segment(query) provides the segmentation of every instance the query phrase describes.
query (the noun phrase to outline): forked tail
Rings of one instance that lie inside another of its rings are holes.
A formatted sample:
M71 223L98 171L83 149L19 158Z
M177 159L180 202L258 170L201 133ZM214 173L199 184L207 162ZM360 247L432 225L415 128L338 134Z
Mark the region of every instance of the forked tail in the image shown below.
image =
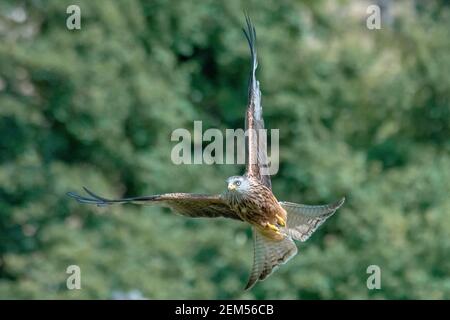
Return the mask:
M247 284L245 290L249 289L259 280L264 280L277 269L280 265L285 263L297 254L297 247L291 238L287 236L282 241L276 241L269 239L263 235L255 228L253 228L254 242L254 258L252 270Z
M330 217L343 205L345 198L342 198L334 203L323 205L307 205L288 202L279 202L282 207L287 211L287 223L286 227L281 229L281 232L286 234L295 240L298 240L304 242Z
M330 204L314 206L287 202L279 202L282 207L287 211L287 219L285 227L280 228L281 233L285 235L283 240L278 241L267 238L255 228L253 228L254 240L254 260L251 274L245 289L249 289L259 280L264 280L277 269L280 265L285 263L297 254L297 248L293 240L306 241L317 229L325 220L331 216L343 205L345 198L341 198L340 200Z

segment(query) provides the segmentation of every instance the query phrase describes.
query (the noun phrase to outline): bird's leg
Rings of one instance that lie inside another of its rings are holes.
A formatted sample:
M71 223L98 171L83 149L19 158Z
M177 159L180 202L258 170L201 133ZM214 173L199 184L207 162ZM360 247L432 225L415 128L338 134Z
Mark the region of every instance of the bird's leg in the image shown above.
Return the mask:
M277 223L281 226L283 227L286 226L286 222L284 218L277 214L276 215Z
M267 222L266 224L266 228L267 228L274 231L278 234L281 234L278 227L272 224Z

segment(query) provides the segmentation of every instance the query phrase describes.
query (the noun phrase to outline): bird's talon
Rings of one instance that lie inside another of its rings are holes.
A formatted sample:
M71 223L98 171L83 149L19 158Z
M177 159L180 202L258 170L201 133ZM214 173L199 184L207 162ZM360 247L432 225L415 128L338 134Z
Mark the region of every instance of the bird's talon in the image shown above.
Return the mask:
M276 231L274 232L279 232L279 231L278 227L272 224L268 223L267 223L266 227L268 227L270 229Z
M278 215L276 215L277 221L277 222L279 225L284 227L285 225L286 227L286 222L283 217L282 217Z

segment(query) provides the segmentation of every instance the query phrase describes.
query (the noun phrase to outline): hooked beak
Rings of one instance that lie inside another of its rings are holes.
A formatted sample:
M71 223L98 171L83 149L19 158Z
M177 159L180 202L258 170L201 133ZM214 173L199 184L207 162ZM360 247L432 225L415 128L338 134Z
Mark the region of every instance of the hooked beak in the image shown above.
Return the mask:
M228 190L233 191L237 189L235 188L237 188L235 184L231 183L229 183L228 186Z

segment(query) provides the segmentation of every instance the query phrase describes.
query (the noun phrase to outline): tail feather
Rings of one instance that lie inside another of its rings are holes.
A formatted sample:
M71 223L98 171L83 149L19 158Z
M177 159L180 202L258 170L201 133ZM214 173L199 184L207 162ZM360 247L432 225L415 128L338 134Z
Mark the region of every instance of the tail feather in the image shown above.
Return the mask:
M254 260L252 270L248 281L245 290L249 289L259 280L264 280L276 270L280 265L285 263L297 254L297 248L291 237L286 237L280 241L275 241L268 238L263 235L256 229L253 230L254 238Z
M338 202L325 205L318 205L314 206L287 202L280 202L280 205L287 211L287 223L286 227L280 230L285 233L295 240L305 241L331 216L343 205L345 198L341 198Z

